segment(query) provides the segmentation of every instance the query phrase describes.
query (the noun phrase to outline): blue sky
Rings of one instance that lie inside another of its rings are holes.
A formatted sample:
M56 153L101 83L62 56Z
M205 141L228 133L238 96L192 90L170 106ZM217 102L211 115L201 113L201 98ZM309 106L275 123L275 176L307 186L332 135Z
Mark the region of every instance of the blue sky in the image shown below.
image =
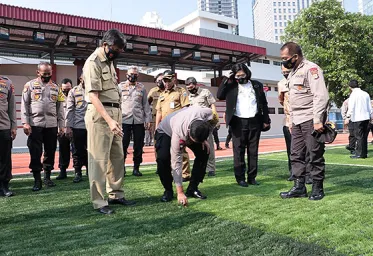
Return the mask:
M66 13L76 15L115 21L133 24L139 24L142 17L147 11L156 11L162 18L165 24L169 25L187 15L197 9L197 0L110 0L103 1L95 0L0 0L0 3L50 11ZM240 31L240 35L249 37L253 37L253 26L251 4L252 0L238 0ZM358 11L357 0L345 0L345 7L347 11L354 12ZM112 8L109 4L112 3Z

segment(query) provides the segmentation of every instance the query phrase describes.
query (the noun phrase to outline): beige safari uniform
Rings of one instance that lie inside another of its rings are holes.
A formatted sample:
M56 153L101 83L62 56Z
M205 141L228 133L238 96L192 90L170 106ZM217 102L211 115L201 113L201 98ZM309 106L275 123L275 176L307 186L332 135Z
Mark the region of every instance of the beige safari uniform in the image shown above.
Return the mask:
M14 87L11 80L4 76L0 76L0 130L2 130L17 129L16 116L16 107L15 98Z
M189 98L191 106L198 106L206 108L211 108L211 105L216 103L215 99L209 90L204 88L198 87L196 94L189 94ZM212 133L209 134L208 140L210 148L210 152L208 161L207 166L207 172L215 172L216 170L215 155L215 150L214 141Z
M290 114L289 95L289 89L287 84L287 80L288 79L284 78L278 83L278 92L280 96L282 92L283 94L284 92L284 97L283 104L285 117L284 122L284 126L289 127L290 125Z
M66 119L66 127L72 128L75 129L86 129L85 120L84 120L88 104L85 100L85 90L82 86L81 84L79 85L74 87L69 93L66 102L66 113L65 111Z
M117 199L124 197L124 192L122 187L124 172L124 158L121 137L115 135L110 129L108 124L96 110L93 104L88 105L85 120L87 131L87 137L88 163L91 199L93 203L93 207L96 209L109 205L105 197L105 188L110 198ZM118 85L117 84L117 76L112 62L109 62L104 54L103 48L99 48L86 60L83 70L85 86L86 100L89 103L89 92L98 92L98 98L103 103L112 103L121 104L121 99ZM120 124L122 123L122 112L120 108L104 106L109 116L114 120Z
M163 91L164 90L160 90L158 86L156 86L151 89L148 94L148 101L150 97L151 98L153 99L151 104L152 114L152 120L150 124L149 130L147 132L145 140L146 143L150 144L153 139L153 137L155 130L156 112L157 112L156 108L159 96ZM155 140L154 143L155 145Z
M187 92L184 88L179 87L175 85L171 90L166 90L159 95L158 101L156 106L156 110L161 112L162 120L169 114L181 109L186 106L190 104ZM183 178L190 178L190 172L189 155L184 148L183 159Z

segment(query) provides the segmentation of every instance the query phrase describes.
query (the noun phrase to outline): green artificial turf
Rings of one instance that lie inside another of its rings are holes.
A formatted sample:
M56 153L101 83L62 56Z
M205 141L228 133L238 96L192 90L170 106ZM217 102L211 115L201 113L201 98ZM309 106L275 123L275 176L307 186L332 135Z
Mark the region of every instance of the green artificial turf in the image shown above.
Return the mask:
M208 200L191 199L189 208L178 207L176 200L170 203L163 203L159 201L163 191L154 166L142 167L143 177L126 177L124 186L127 198L138 202L134 207L113 206L117 213L111 216L103 216L94 211L89 200L89 193L87 177L81 184L73 184L71 175L68 180L56 181L58 186L35 193L31 192L32 180L31 176L16 176L10 184L17 195L11 198L0 198L0 255L252 255L373 255L373 199L373 158L364 160L351 160L346 150L341 148L327 150L326 155L327 165L325 189L326 196L322 201L313 202L306 198L282 200L278 194L291 188L292 183L287 181L287 169L286 154L279 153L260 156L258 181L262 182L260 186L239 187L235 182L233 172L233 163L231 159L217 162L217 177L207 178L200 186L200 190L208 195ZM352 166L356 163L362 166Z

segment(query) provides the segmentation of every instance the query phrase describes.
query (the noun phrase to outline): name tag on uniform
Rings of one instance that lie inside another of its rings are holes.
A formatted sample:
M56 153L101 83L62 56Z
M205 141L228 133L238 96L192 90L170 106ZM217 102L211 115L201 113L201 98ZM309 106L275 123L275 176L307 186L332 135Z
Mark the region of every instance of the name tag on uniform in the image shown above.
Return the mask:
M170 108L173 109L175 108L175 103L174 102L170 102Z

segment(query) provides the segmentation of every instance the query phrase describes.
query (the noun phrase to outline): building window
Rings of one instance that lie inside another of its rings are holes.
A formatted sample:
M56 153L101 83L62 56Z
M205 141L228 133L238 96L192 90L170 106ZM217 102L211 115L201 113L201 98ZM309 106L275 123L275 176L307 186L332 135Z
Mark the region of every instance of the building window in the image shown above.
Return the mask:
M281 13L281 9L279 9L279 13Z
M293 9L293 13L296 13L296 9L294 7Z
M287 20L287 16L285 14L284 16L284 20Z
M278 91L278 87L276 85L275 90L276 91Z
M275 40L278 41L278 36L275 36Z
M287 22L284 22L284 26L286 27L287 26Z
M282 20L282 16L280 14L279 16L279 20Z
M228 29L229 26L225 24L219 23L217 24L219 28Z
M276 2L273 2L273 6L276 6Z
M291 14L290 16L289 14L288 19L291 20L292 18Z
M290 2L288 2L288 6L290 6Z
M275 14L274 16L274 20L277 20L277 16Z
M282 27L282 22L279 22L279 26Z
M279 33L278 32L278 29L275 29L275 34Z
M277 27L277 22L274 23L275 27Z
M281 2L278 2L278 6L281 6Z
M178 28L177 32L182 33L184 33L184 29L186 28L183 27L179 29Z
M283 64L281 62L277 61L273 61L273 65L277 66L281 66Z
M261 63L263 63L263 60L261 59L254 59L256 60L252 60L252 62Z
M274 9L274 13L277 13L277 11L278 10Z
M268 108L268 113L271 114L275 114L275 108L271 107Z
M271 91L272 89L272 87L267 85L266 87L268 88L267 91Z
M284 114L284 108L278 108L278 114Z
M295 6L295 2L294 3L293 1L292 6Z
M264 59L263 62L263 64L270 64L270 60L268 60Z
M283 9L283 12L286 13L286 9Z
M289 7L288 12L289 13L291 13L291 9Z
M283 2L283 6L286 6L286 4L287 3Z

